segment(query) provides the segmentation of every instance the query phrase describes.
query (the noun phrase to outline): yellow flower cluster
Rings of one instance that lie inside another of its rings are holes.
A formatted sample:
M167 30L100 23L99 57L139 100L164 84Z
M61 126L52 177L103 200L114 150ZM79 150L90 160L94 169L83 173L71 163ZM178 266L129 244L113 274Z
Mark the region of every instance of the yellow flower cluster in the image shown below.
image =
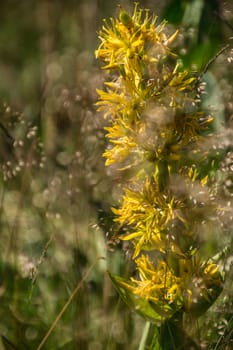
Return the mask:
M212 119L196 109L195 104L195 97L192 91L196 83L196 78L190 77L187 71L181 71L173 53L170 47L177 36L177 31L170 36L165 35L165 21L156 26L156 17L151 18L147 10L143 19L143 10L138 10L136 5L132 18L122 10L119 19L111 20L110 24L105 23L99 37L101 41L100 46L96 52L96 57L105 62L104 69L118 73L111 82L106 82L106 91L98 90L100 98L97 103L99 110L104 112L105 117L112 117L112 126L107 129L107 136L112 144L112 148L107 150L105 154L107 166L114 163L121 164L123 169L134 165L141 160L143 154L159 158L170 157L176 160L179 149L199 137L201 130L205 129ZM173 63L168 65L169 56Z
M179 300L181 296L181 287L182 279L174 275L170 270L168 266L164 261L160 260L158 261L158 265L155 267L149 259L148 257L143 255L138 259L136 261L140 277L140 281L133 278L130 279L135 283L134 293L151 301L157 304L163 305L165 303L172 303L175 299Z
M105 90L97 90L99 95L98 108L110 122L105 131L110 144L104 154L107 166L114 164L120 171L131 169L131 178L118 208L113 208L118 224L126 226L127 232L121 239L131 241L134 249L133 257L138 271L138 278L131 278L128 282L111 276L116 285L139 297L151 302L162 318L167 307L173 311L168 313L169 317L179 309L183 309L189 312L200 299L210 306L214 298L208 298L210 288L217 289L216 298L221 289L221 279L217 265L203 265L197 257L198 242L194 228L195 222L189 222L189 200L185 195L175 196L170 185L170 178L176 174L204 186L208 181L208 176L199 175L196 165L187 160L189 148L200 141L212 120L210 116L201 111L197 98L197 79L179 66L177 58L171 47L178 34L178 30L169 36L165 21L157 25L157 18L150 15L149 11L139 9L136 3L132 17L121 8L118 20L111 19L110 23L105 22L99 36L101 42L95 56L104 62L103 68L112 74L112 81L105 82ZM198 281L197 285L198 295L193 290L192 280ZM152 256L156 257L155 261L150 261ZM140 308L135 304L135 309Z
M169 239L169 227L174 220L184 221L179 210L182 206L182 203L181 203L170 196L162 193L152 186L147 178L142 189L133 190L128 188L125 190L125 194L123 198L121 207L117 209L113 207L113 211L117 216L116 221L122 225L127 224L128 226L133 228L131 232L122 237L123 240L134 240L135 246L133 258L135 258L140 254L141 250L153 250L155 249L162 252L166 252L168 250L174 250L175 242Z

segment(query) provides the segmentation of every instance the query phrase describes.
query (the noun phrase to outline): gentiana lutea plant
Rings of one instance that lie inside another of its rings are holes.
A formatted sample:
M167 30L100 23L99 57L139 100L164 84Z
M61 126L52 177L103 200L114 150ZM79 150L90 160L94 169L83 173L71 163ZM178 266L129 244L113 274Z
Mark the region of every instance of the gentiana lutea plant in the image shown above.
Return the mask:
M178 34L177 30L170 35L165 21L161 22L147 10L139 9L137 3L131 16L121 8L118 18L105 21L99 36L101 42L95 56L105 63L103 67L110 75L104 90L98 90L98 110L102 112L109 123L106 129L106 136L109 142L104 154L106 165L121 173L127 173L122 179L121 187L123 194L119 201L119 206L112 209L117 223L126 232L118 237L122 240L131 242L133 251L132 258L136 266L137 274L127 279L110 273L111 280L125 302L145 318L159 325L166 322L181 323L184 313L196 318L205 313L221 293L223 286L223 277L217 263L219 255L205 260L202 255L202 246L206 243L201 240L201 230L206 229L202 224L207 221L210 215L217 215L218 209L209 185L209 174L202 165L205 155L203 145L213 132L213 117L206 111L202 109L200 96L204 89L199 77L182 68L178 57L173 51L173 46Z

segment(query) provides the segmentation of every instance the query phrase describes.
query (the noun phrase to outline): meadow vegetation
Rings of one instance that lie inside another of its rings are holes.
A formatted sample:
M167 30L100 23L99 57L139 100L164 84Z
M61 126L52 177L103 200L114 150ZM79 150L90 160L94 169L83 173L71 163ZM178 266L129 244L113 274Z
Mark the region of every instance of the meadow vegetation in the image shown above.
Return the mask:
M184 338L190 348L229 350L233 348L233 236L232 232L233 144L232 64L233 10L231 1L142 1L134 11L135 4L130 1L113 2L96 0L82 1L33 1L29 3L3 0L0 5L1 26L0 35L0 143L0 203L1 226L0 253L0 349L132 350L137 349L181 349ZM133 49L126 51L120 39L123 35L130 39ZM158 33L153 37L154 25ZM184 323L180 327L181 313ZM149 9L140 13L140 8Z

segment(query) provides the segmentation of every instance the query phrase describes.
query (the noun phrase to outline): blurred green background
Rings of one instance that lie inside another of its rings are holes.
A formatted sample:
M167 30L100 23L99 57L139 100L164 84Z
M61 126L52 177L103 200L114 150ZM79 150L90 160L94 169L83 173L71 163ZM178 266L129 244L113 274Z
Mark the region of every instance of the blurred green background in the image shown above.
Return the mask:
M134 6L134 1L80 0L2 0L0 4L0 163L1 169L0 192L0 333L2 337L0 349L37 349L62 308L80 281L80 288L45 343L43 349L132 350L138 348L145 321L134 314L121 301L112 286L106 273L107 269L125 276L134 268L130 262L130 251L116 239L117 232L111 212L111 206L117 203L119 178L105 167L102 154L106 146L103 129L105 122L97 112L94 104L97 99L96 88L102 88L105 75L93 54L99 43L97 31L102 27L102 20L118 14L120 4L130 12ZM229 48L211 64L205 77L208 94L203 104L213 107L216 117L216 129L227 127L228 132L232 132L233 108L232 100L233 62L233 1L201 0L173 0L155 1L140 1L140 6L148 8L161 19L167 18L171 30L178 27L180 32L175 50L180 55L183 66L200 73L221 48L229 43ZM218 303L202 322L202 326L194 325L203 339L203 348L228 349L233 337L232 285L229 281ZM229 213L232 202L232 171L233 157L232 147L227 159L218 175L229 203ZM209 246L210 253L229 239L230 226L229 221L222 237L210 237ZM93 268L85 281L81 279L93 263ZM230 254L226 263L231 274L232 258ZM98 256L106 258L97 261Z

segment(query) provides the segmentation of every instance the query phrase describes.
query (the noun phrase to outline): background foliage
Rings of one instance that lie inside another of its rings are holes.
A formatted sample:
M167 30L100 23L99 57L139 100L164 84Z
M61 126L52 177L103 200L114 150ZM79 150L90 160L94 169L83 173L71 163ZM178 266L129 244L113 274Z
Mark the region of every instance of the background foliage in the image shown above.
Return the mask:
M95 265L88 277L83 281L77 293L44 345L42 349L109 349L138 349L145 321L129 311L119 298L106 274L107 268L114 273L127 276L130 268L128 259L129 249L115 240L116 233L110 208L118 199L117 176L105 169L102 154L105 148L104 121L96 112L94 104L97 100L96 89L102 87L104 75L94 57L94 50L98 47L97 32L102 24L102 19L112 17L118 10L116 1L93 0L85 1L78 0L30 1L2 0L0 7L0 112L0 162L1 169L0 192L1 237L0 242L0 331L2 338L0 349L12 349L11 341L19 349L37 349L62 308L90 266ZM170 24L181 29L176 50L181 56L183 66L201 73L207 64L222 47L229 43L229 48L210 65L204 78L207 83L207 97L203 103L214 111L216 118L215 128L225 133L228 141L232 132L233 111L232 96L232 68L233 6L231 1L192 0L150 1L141 1L141 6L150 8L160 19L167 18ZM233 256L229 253L224 263L228 277L224 291L221 296L205 317L191 327L202 341L204 349L231 349L233 340L232 267ZM207 257L229 242L232 236L232 171L233 163L232 144L221 144L222 152L208 156L209 162L215 161L219 180L217 184L230 204L222 232L209 232ZM122 1L121 5L128 10L133 9L133 1ZM106 259L96 261L101 255Z

